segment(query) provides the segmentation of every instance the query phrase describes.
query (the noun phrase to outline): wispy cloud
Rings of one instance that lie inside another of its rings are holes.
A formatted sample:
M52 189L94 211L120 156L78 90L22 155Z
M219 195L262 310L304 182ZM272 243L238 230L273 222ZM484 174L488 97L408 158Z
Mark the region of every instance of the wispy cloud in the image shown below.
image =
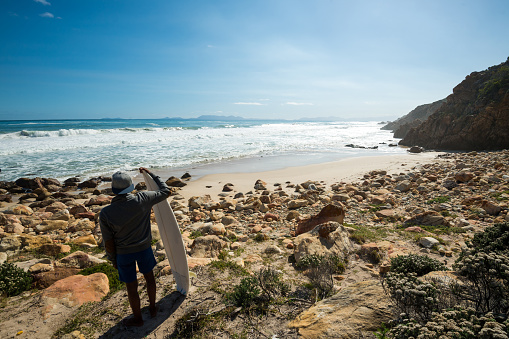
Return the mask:
M20 16L16 13L12 12L8 12L9 16L17 17Z
M52 13L46 12L39 15L42 17L47 18L54 18L54 15Z
M36 2L46 6L50 6L52 4L48 2L49 1L43 0L33 0Z
M266 105L261 103L255 102L238 102L233 104L238 105L250 105L259 106Z
M314 104L312 103L305 103L291 102L287 102L286 105L302 106L311 106Z

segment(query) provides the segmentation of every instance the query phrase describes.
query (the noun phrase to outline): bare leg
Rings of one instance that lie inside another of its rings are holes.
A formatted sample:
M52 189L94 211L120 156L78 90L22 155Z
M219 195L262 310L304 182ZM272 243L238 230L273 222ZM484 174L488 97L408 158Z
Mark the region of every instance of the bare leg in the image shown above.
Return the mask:
M152 270L148 273L144 274L144 277L146 281L147 285L147 292L149 300L150 306L149 305L150 314L152 318L156 316L157 314L157 308L155 304L156 294L156 285L155 278Z
M134 319L129 320L125 322L125 326L136 326L140 327L144 324L141 312L139 295L137 290L138 286L137 280L133 280L135 281L126 284L128 295L129 302L134 315Z

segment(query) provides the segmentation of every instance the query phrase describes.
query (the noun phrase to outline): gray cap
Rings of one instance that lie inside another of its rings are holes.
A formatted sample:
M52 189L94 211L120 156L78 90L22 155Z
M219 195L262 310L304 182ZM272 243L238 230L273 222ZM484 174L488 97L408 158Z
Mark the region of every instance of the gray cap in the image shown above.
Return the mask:
M112 175L112 190L114 194L126 194L134 190L134 185L131 178L127 173L119 171Z

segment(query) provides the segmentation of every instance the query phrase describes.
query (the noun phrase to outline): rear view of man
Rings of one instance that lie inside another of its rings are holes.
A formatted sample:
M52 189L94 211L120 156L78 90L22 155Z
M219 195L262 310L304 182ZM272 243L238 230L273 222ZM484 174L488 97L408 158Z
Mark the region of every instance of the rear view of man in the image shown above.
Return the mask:
M112 191L116 195L109 206L104 207L100 214L100 225L106 252L114 267L118 269L120 280L126 283L129 301L134 317L127 320L123 323L127 326L143 326L139 295L137 290L138 286L136 275L136 264L146 280L150 306L149 310L152 317L156 317L157 309L155 304L156 292L156 285L153 271L156 261L151 248L152 238L151 234L150 217L152 206L168 198L170 191L165 183L147 169L143 167L139 169L140 173L145 172L151 176L159 187L159 191L146 191L130 194L135 189L131 178L126 172L118 172L112 175Z

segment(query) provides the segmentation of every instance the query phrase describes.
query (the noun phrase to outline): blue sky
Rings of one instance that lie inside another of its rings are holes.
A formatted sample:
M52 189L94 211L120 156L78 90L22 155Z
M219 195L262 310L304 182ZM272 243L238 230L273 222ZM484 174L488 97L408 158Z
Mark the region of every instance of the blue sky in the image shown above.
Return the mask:
M133 118L192 117L209 114L262 118L286 118L336 116L343 119L370 120L394 119L407 113L418 105L441 99L452 93L452 88L473 71L479 71L506 60L509 55L509 1L409 0L393 1L289 0L224 1L114 0L0 0L0 119L39 119L116 117Z

